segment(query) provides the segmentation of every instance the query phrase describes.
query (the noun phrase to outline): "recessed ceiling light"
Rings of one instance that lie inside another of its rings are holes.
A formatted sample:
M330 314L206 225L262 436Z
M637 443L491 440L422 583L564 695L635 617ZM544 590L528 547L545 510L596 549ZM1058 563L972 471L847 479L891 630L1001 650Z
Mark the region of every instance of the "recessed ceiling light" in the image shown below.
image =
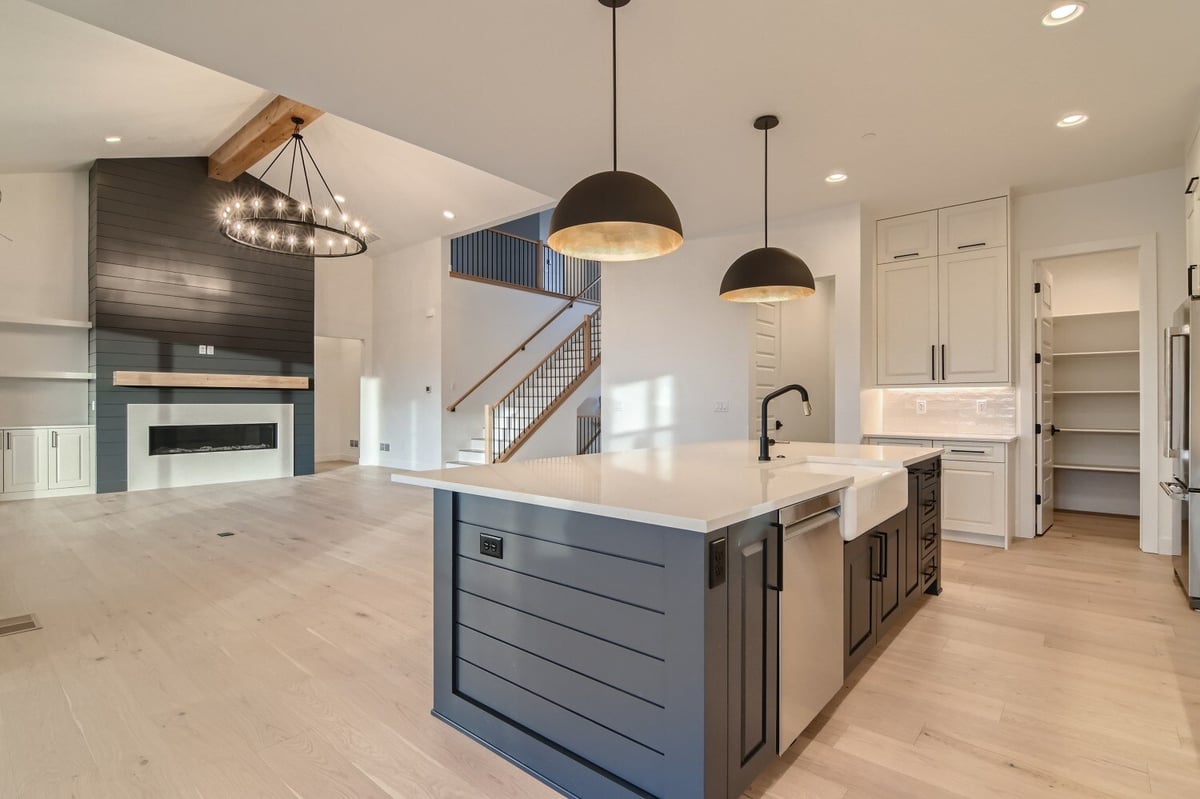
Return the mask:
M1055 4L1042 19L1042 24L1046 26L1057 26L1065 24L1079 18L1086 9L1086 2L1070 2L1064 3L1060 2Z
M443 210L442 214L446 219L450 220L455 219L456 215L453 211L447 210Z
M108 143L120 143L123 139L119 136L107 136L104 140Z
M1058 127L1065 128L1077 126L1082 124L1088 120L1088 115L1081 113L1073 113L1065 116L1056 123Z
M826 182L833 184L845 182L848 178L847 174L840 172L835 172L828 175L825 179Z
M346 202L346 198L339 194L335 194L334 196L335 202L342 203Z

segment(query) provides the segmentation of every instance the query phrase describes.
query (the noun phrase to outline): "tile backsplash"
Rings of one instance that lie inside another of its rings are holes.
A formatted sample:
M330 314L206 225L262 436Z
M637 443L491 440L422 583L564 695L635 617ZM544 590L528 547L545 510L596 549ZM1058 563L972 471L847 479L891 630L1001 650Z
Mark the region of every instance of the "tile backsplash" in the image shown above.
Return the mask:
M938 435L969 434L1016 434L1016 390L1010 387L992 388L902 388L879 389L879 429L871 432L882 433L908 433ZM918 413L918 404L923 400L926 413Z

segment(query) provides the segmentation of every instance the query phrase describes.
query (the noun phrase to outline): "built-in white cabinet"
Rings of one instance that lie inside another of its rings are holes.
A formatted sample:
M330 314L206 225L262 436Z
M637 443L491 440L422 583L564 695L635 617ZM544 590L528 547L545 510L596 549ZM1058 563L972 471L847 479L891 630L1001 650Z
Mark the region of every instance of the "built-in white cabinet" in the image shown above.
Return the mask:
M959 439L918 438L900 435L867 436L866 444L931 447L942 449L940 510L943 539L1006 548L1011 540L1014 520L1015 482L1014 446L1012 442Z
M952 255L968 251L1007 246L1007 200L1003 197L938 209L938 251L940 255Z
M877 264L894 263L898 261L935 256L938 252L938 211L935 210L877 221L876 242L877 256L876 260Z
M878 221L876 281L877 383L883 386L954 384L1004 384L1010 382L1011 360L1010 264L1007 243L1007 201L1006 197ZM917 251L926 257L911 257Z
M53 490L84 488L92 485L92 453L90 428L76 428L50 429L50 443L48 464L49 470L48 489Z
M879 383L889 385L920 385L938 381L939 314L938 258L932 257L877 266L877 290L880 310L877 318L878 364Z
M85 426L35 427L0 429L0 444L3 448L2 468L0 478L0 500L9 500L72 495L94 491L92 428Z
M1184 189L1187 259L1190 266L1200 264L1200 195L1200 132L1198 132L1189 147L1185 164L1185 175L1186 185ZM1200 285L1189 286L1189 292L1195 293L1200 292Z
M938 276L939 298L938 306L940 361L939 381L949 383L1003 383L1009 380L1010 325L1008 288L1009 268L1007 247L955 254L938 258Z
M48 488L47 437L45 429L4 430L4 493L43 491Z

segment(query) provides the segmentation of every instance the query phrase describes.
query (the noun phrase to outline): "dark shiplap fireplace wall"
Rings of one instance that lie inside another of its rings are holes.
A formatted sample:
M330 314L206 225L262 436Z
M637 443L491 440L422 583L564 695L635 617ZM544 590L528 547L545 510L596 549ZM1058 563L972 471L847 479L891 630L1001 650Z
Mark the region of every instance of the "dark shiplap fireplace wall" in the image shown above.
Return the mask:
M297 475L314 472L314 396L312 390L176 389L113 387L113 370L233 373L313 376L314 260L255 251L229 242L218 231L217 203L235 191L269 193L246 175L232 185L208 179L205 158L111 159L97 161L90 172L89 223L89 288L91 321L90 364L96 376L92 389L97 457L97 491L125 491L128 483L126 406L131 403L258 403L294 405L294 468ZM215 355L199 355L198 346L213 345Z

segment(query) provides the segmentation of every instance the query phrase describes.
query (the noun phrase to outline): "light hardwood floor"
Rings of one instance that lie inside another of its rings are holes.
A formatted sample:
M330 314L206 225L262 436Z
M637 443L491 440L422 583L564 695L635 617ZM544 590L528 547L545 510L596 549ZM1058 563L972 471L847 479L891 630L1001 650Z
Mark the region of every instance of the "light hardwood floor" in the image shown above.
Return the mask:
M198 797L202 799L368 797L552 797L555 793L429 715L431 700L431 501L427 492L388 484L385 470L351 466L288 481L0 504L0 617L35 611L45 629L0 639L0 797ZM1045 540L1019 542L1008 552L947 543L944 555L945 593L921 603L906 626L856 672L849 687L747 796L776 798L1200 797L1200 615L1187 610L1166 559L1138 553L1134 525L1127 520L1064 514Z

